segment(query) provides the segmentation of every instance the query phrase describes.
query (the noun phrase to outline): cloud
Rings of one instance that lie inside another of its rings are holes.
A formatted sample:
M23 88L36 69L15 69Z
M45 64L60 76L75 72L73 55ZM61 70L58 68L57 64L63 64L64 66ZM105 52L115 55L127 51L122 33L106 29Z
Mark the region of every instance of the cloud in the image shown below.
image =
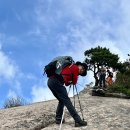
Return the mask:
M122 16L121 14L122 21L117 31L117 32L114 33L118 36L117 41L118 44L117 45L119 48L124 54L127 59L127 53L129 53L130 51L129 46L130 40L130 36L129 38L130 34L130 30L129 32L130 28L130 21L129 23L130 19L130 12L129 14L130 8L130 1L128 0L123 0L125 1L121 1L121 7L120 7L122 11Z
M10 80L14 78L15 78L16 75L18 71L18 66L12 61L14 60L11 60L0 48L0 60L1 58L0 67L0 77L4 78L8 80Z
M47 100L54 99L54 97L49 89L50 88L39 86L33 86L31 94L32 94L33 98L32 97L32 102L46 101Z
M7 97L11 96L15 96L16 94L18 95L22 95L22 91L20 78L24 77L23 76L23 75L18 66L14 61L15 60L13 60L3 51L2 50L2 46L0 43L0 61L1 59L0 66L0 80L1 78L0 83L1 83L0 86L2 83L7 85L7 87L9 90ZM5 88L0 88L3 89Z
M7 97L10 98L16 98L18 96L15 91L14 91L10 89L9 89Z
M33 86L32 89L31 93L32 97L32 102L46 101L47 100L54 99L54 97L52 93L49 88L48 88L46 84L47 82L47 80L44 80L44 83L41 83L40 81L40 83Z
M32 80L37 80L37 78L34 74L30 73L29 72L26 76L27 79Z
M66 54L74 55L75 59L83 59L83 55L84 51L91 48L91 47L95 47L99 45L105 47L109 48L112 53L119 54L119 57L121 57L121 60L127 59L125 53L128 52L130 38L129 37L129 30L130 26L129 21L128 23L130 14L128 13L129 7L124 1L119 3L117 2L119 1L113 1L111 0L107 2L101 2L101 1L97 3L96 1L85 1L81 2L77 0L76 2L67 0L62 3L69 6L64 6L63 10L71 19L65 23L66 28L67 26L67 31L68 32L59 34L58 37L59 40L58 45L60 49L60 53L63 53L62 52ZM115 5L119 5L118 6L115 11ZM124 47L122 43L126 45ZM70 12L71 8L73 10ZM127 0L126 2L129 3Z
M21 16L18 12L13 9L14 14L16 18L19 22L22 22L22 20Z
M55 37L57 41L58 48L59 54L62 52L70 54L74 54L72 53L75 52L77 59L81 59L79 55L83 54L84 50L94 46L97 42L102 45L104 44L101 43L108 43L104 45L107 45L110 49L111 50L115 50L113 49L119 50L122 46L122 42L126 44L123 46L123 50L119 51L118 51L120 56L124 58L121 53L125 53L125 50L128 51L129 41L129 16L129 2L128 0L120 2L118 0L112 1L112 0L105 2L101 1L103 0L95 1L83 0L82 2L78 0L71 0L73 1L65 0L61 1L47 1L44 3L40 1L36 8L35 13L38 22L41 29L44 28L44 30L50 30L50 32L54 32L55 30ZM59 29L60 27L62 28L60 32L56 33L56 29ZM56 10L55 6L58 2L58 7ZM45 7L43 9L43 5L47 6ZM114 47L114 49L111 48ZM128 3L127 5L125 4ZM108 44L111 43L110 45Z

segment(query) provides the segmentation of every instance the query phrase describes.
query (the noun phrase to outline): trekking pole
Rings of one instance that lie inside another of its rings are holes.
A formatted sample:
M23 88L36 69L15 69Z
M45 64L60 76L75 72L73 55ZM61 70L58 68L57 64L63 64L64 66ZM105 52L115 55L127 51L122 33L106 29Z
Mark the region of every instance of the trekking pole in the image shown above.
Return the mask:
M80 109L82 116L83 121L84 119L83 112L80 101L79 96L76 85L73 86L75 87L77 94L78 100L80 108Z
M65 112L65 108L64 106L62 117L60 124L59 130L61 130L62 125L64 117ZM68 95L69 95L70 90L71 86L72 85L69 86Z
M73 94L74 106L75 108L75 97L74 88L74 84L73 87Z

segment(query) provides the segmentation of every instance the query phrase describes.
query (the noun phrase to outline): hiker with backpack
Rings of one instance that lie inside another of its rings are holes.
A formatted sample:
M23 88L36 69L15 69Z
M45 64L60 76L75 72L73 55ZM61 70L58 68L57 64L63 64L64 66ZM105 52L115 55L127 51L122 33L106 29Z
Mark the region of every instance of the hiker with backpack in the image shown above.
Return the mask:
M108 76L106 80L109 87L110 86L111 86L113 81L112 78L113 78L113 74L109 69L107 70Z
M76 85L78 78L79 74L81 76L86 76L87 72L87 66L85 63L77 62L75 64L72 58L73 57L63 56L65 57L60 57L55 59L49 64L46 66L45 67L45 72L47 73L48 79L48 86L50 90L51 90L53 94L58 100L59 101L56 112L56 124L60 124L61 123L64 107L65 105L68 110L70 114L73 118L75 122L75 127L86 126L87 124L87 122L81 119L81 118L78 114L69 97L67 91L65 87L66 86L72 85L70 84ZM63 123L65 122L65 118L62 122Z

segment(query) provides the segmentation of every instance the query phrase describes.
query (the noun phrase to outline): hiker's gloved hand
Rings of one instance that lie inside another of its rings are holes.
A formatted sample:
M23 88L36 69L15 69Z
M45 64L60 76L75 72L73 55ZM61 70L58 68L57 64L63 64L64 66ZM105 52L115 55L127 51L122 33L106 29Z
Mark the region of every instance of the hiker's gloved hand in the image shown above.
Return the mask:
M68 86L72 84L72 81L67 82L69 83L65 83L66 86Z
M72 81L69 81L70 84L72 84Z

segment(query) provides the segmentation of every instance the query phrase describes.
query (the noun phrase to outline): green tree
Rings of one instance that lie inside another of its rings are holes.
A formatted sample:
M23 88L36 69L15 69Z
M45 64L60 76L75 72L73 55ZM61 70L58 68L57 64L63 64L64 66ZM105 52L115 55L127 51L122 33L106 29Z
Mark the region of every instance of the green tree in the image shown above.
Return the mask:
M103 65L107 67L112 67L114 69L118 69L122 68L121 63L119 63L119 59L118 55L111 53L109 49L98 46L99 47L93 48L90 49L85 51L84 54L86 56L85 61L88 65L89 66L89 70L91 70L93 72L95 80L95 86L99 85L98 84L98 77L97 75L101 66Z

